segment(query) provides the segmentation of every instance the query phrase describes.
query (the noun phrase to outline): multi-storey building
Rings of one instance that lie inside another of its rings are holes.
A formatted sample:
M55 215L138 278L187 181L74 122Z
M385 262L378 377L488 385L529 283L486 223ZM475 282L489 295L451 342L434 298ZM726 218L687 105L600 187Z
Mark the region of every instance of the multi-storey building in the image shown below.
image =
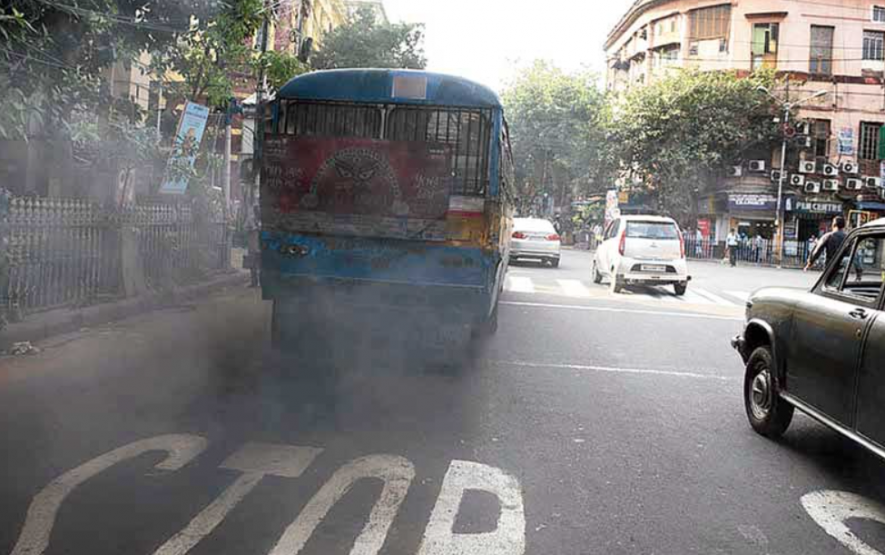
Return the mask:
M605 44L608 65L607 88L615 94L653 81L674 68L696 68L703 71L734 70L745 74L760 68L770 68L791 79L791 90L772 91L781 99L795 101L821 94L798 109L798 122L788 132L799 136L792 141L785 167L788 178L784 232L788 247L817 233L838 213L858 219L885 216L885 201L876 180L883 175L885 107L885 0L637 0L611 31ZM740 228L749 235L761 234L769 238L775 233L776 177L781 166L780 148L771 153L756 153L755 159L736 161L730 176L720 180L699 209L719 239L731 228Z

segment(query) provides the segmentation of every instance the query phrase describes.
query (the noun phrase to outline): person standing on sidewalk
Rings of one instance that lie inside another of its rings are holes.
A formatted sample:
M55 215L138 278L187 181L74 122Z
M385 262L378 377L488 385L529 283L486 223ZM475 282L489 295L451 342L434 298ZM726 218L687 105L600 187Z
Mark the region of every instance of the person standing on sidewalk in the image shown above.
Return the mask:
M739 244L739 239L735 229L732 229L728 235L726 239L726 245L727 247L729 260L731 267L735 267L737 263L737 252Z
M248 214L246 224L248 255L247 259L251 277L250 288L257 288L260 284L260 241L259 237L260 227L260 210L258 205L254 205Z
M804 270L809 271L823 254L826 253L826 262L829 263L835 259L847 236L845 232L846 222L845 217L839 216L833 220L833 230L829 233L825 234L818 242Z

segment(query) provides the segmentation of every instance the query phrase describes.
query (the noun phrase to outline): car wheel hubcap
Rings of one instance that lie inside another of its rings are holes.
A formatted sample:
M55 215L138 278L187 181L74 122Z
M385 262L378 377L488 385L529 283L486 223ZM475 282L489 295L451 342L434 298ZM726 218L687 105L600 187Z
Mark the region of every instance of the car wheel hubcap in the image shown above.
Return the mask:
M766 368L760 371L753 380L750 395L751 407L754 417L760 420L766 419L770 413L773 402L773 393L771 383L771 375L769 370Z

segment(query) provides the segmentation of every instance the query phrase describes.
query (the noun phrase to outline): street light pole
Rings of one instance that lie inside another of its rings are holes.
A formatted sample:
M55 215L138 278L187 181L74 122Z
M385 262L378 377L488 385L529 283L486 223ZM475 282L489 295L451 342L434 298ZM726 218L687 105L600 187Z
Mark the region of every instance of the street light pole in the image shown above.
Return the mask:
M783 203L783 193L786 174L786 166L787 144L788 140L785 133L782 144L781 160L777 199L776 216L776 227L778 235L777 256L778 265L782 264L785 241L785 231L784 226L785 214L782 213ZM788 104L785 105L784 126L784 130L786 131L789 122L791 106Z

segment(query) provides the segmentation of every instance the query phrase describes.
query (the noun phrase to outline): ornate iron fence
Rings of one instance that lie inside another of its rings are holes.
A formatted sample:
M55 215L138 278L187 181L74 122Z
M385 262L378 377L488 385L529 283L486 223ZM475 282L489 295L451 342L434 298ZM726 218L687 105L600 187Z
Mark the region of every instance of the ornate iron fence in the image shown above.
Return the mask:
M137 204L109 209L81 200L30 198L12 198L6 202L0 225L3 252L0 258L0 293L4 299L7 316L17 319L30 312L59 307L91 304L106 298L122 297L127 294L124 276L134 271L148 288L158 289L195 282L214 272L230 267L230 234L225 223L214 217L197 218L190 205Z

